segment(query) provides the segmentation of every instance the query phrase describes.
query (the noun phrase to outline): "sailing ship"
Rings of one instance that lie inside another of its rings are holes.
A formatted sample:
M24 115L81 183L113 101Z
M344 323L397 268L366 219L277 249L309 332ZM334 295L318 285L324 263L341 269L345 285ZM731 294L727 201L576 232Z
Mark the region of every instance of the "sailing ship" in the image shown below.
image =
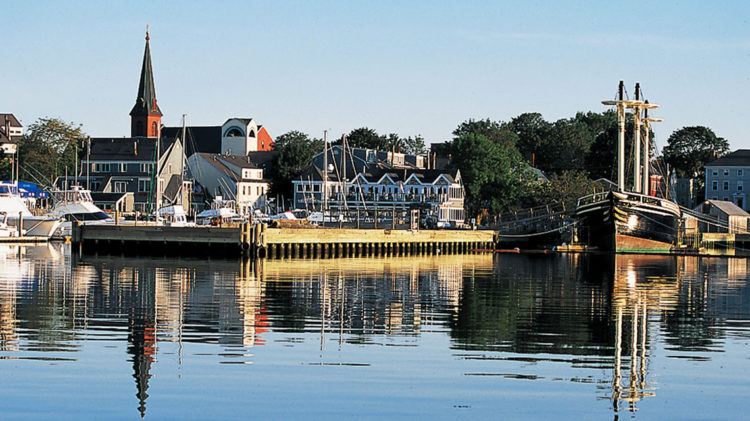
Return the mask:
M617 162L617 188L606 192L593 194L579 199L576 207L575 218L577 222L579 240L598 250L620 253L665 253L671 251L677 242L681 211L678 205L666 199L649 195L649 171L650 123L662 120L648 117L648 110L659 107L641 99L640 86L636 83L635 100L624 99L624 83L620 81L617 101L603 101L603 105L616 106L618 123ZM634 123L633 156L634 167L633 190L627 192L625 184L625 126L627 109L631 109ZM645 135L642 143L641 130L645 128Z

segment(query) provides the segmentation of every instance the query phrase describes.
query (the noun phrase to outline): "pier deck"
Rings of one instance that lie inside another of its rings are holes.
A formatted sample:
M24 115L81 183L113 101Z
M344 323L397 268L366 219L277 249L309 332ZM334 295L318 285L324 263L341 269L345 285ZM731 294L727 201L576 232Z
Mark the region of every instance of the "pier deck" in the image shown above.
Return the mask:
M497 233L487 230L399 230L377 229L311 228L270 228L264 224L252 225L245 224L237 228L106 225L82 225L73 230L72 244L82 253L97 253L174 254L240 256L259 258L301 258L423 255L432 254L466 254L493 250Z

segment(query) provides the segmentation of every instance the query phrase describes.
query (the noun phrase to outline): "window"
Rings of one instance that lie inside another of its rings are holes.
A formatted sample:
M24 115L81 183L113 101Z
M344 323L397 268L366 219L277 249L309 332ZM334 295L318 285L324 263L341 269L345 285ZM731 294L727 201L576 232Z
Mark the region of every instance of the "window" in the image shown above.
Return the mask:
M151 137L158 137L158 125L156 121L153 121L151 127Z
M172 164L170 164L172 163L168 164L168 174L172 174Z
M729 169L724 169L723 172L724 175L727 176L729 175Z
M718 182L717 180L713 180L712 183L712 190L714 191L718 190Z
M728 201L728 197L723 197L722 201L723 200L724 201Z
M92 164L92 171L96 173L97 172L102 173L106 172L110 172L110 164L108 163L96 163Z
M743 169L738 169L737 171L737 175L741 177L742 175L743 177Z
M91 184L91 190L94 191L100 191L101 189L101 182L97 181L93 181Z
M714 176L718 176L718 170L712 170L712 175Z
M729 189L729 181L723 181L723 190L728 191Z
M125 163L120 163L119 166L119 172L123 173L127 172L127 164Z
M743 183L744 185L743 181L738 181L737 184L737 191L743 191L743 186L744 188Z
M138 182L138 191L141 192L149 192L150 190L151 184L151 180L147 179L139 179Z
M125 181L115 181L113 184L113 191L117 193L122 193L127 192L127 182Z
M141 163L140 166L140 172L145 173L151 174L153 171L153 163Z

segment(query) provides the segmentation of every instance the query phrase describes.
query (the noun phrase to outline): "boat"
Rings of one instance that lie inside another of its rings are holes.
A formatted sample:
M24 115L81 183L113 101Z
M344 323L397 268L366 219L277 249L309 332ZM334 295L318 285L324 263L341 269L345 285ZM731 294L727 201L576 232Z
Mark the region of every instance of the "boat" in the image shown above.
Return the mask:
M619 253L668 253L676 246L682 213L678 204L666 199L648 195L649 183L648 171L649 163L649 123L662 120L648 117L648 110L659 106L640 99L640 86L636 83L635 100L624 100L624 86L621 80L616 101L603 101L604 105L616 105L619 128L617 150L617 171L618 181L610 190L582 197L577 202L575 213L576 232L579 241L597 250ZM634 162L632 191L626 190L625 183L624 153L625 147L625 108L633 109L634 133ZM641 143L641 131L644 127L645 137Z
M62 224L62 219L52 216L34 216L30 211L19 194L17 184L13 183L0 183L0 212L7 214L7 226L12 227L18 230L19 222L20 221L22 235L29 236L51 238Z
M159 209L159 215L160 219L166 226L179 227L195 226L195 223L189 222L188 221L186 213L182 205L170 205Z
M0 212L0 238L11 238L17 236L17 230L13 229L13 228L8 226L7 221L7 214L3 212Z
M81 224L87 225L110 224L114 224L114 219L108 214L95 205L92 200L90 191L77 185L65 190L52 191L52 195L54 206L49 215L64 220L57 234L64 236L71 236L73 221L77 221Z
M578 223L578 240L601 251L611 251L623 253L667 253L675 246L681 215L680 206L668 200L631 192L612 191L593 194L579 199L576 208L576 219Z

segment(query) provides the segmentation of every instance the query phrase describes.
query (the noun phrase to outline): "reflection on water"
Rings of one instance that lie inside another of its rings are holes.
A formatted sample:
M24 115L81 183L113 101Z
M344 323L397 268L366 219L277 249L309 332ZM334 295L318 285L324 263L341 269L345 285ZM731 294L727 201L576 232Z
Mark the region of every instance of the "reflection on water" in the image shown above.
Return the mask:
M738 373L749 368L747 354L750 337L750 292L745 259L650 256L436 256L413 258L268 261L255 264L241 262L98 257L72 258L66 246L51 245L38 247L1 246L0 251L0 368L9 375L0 380L0 392L9 399L0 404L0 413L27 414L33 401L35 416L64 411L74 418L93 414L77 397L99 393L110 408L109 417L132 418L136 409L141 417L220 418L246 414L244 405L252 399L253 415L328 416L373 414L447 417L556 414L569 418L594 417L626 411L656 417L702 414L699 398L713 387L731 386L737 395L750 391ZM737 416L731 404L704 414ZM185 405L196 398L205 404L200 411L189 411ZM51 394L31 397L36 390L48 390ZM297 405L282 405L281 395Z

